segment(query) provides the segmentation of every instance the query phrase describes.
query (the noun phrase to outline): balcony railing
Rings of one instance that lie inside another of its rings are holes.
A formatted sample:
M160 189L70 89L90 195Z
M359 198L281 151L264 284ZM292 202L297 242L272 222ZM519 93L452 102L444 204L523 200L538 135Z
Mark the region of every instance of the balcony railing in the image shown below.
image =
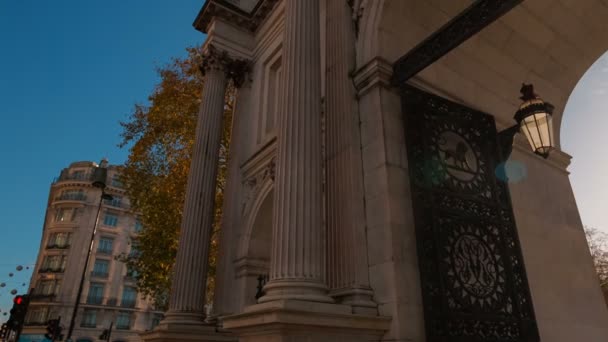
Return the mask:
M34 292L32 295L31 293L29 297L31 301L37 301L41 302L44 301L48 302L52 302L56 296L54 293L46 294L48 293L38 293Z
M124 298L121 302L120 306L124 308L135 308L136 304L136 300L124 300Z
M88 297L87 298L87 304L97 305L101 305L103 301L103 297L90 296Z
M96 323L86 322L81 322L80 327L85 328L97 328Z
M71 246L70 245L69 243L63 243L59 244L55 243L50 243L45 247L48 249L67 249Z
M106 305L109 306L116 306L117 304L117 299L115 298L108 298L106 301Z
M122 324L118 323L116 326L116 329L121 330L130 330L130 325L128 324Z
M41 267L38 272L41 273L63 273L65 269L62 267L55 268L53 267Z
M108 278L109 274L110 273L106 272L92 271L91 273L91 277L104 278Z
M97 251L98 255L99 254L111 255L113 251L111 250L113 249L103 248L98 248Z
M88 182L93 181L93 173L76 173L62 172L60 176L54 180L54 184L55 183L62 181L86 181Z
M30 320L32 321L27 321L23 324L26 326L46 326L48 322L48 320L41 321L35 320Z
M55 196L55 201L86 201L87 196L83 193L70 193L66 194L62 194L56 197Z

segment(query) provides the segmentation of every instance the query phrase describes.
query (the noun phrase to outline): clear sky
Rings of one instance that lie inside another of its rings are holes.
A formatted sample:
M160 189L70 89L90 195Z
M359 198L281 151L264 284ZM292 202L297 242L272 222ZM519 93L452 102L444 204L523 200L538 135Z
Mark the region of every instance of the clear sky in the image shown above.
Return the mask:
M71 0L0 0L0 156L3 162L0 168L0 258L0 283L8 284L0 289L0 311L9 310L11 297L10 289L26 292L31 270L15 271L17 265L32 265L37 255L50 182L71 162L82 160L97 161L105 155L115 164L125 161L127 151L118 149L120 128L118 122L125 119L135 103L144 103L157 80L155 67L162 65L174 56L184 56L184 47L202 43L204 36L192 28L191 24L204 0L117 0L95 1ZM604 152L608 143L608 134L604 131L608 123L608 55L604 55L590 70L578 85L567 106L562 133L564 150L575 156L571 167L573 184L584 224L608 229L607 205L608 201L608 159ZM0 314L0 322L6 318Z
M118 149L120 128L118 122L126 118L135 103L145 103L157 80L155 68L168 62L171 57L184 55L185 47L200 44L205 37L190 26L205 1L201 0L116 0L94 1L72 0L0 0L0 156L2 163L0 170L0 281L8 284L0 289L0 323L7 318L1 314L12 305L11 288L26 293L31 270L15 271L16 266L34 264L39 246L50 183L69 162L84 160L99 161L104 155L114 164L125 162L127 151Z

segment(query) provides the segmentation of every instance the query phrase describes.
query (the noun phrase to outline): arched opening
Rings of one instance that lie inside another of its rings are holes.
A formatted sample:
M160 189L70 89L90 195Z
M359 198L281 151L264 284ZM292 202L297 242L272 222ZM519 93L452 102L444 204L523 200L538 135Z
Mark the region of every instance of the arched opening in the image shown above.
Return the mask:
M270 182L260 191L258 199L254 203L251 212L250 217L245 226L245 233L241 239L239 257L236 262L238 287L241 295L240 306L242 308L256 303L258 298L261 294L261 287L267 279L269 271L271 254L272 228L273 207L274 201L274 193Z
M605 132L608 122L607 110L608 106L608 51L591 66L577 84L568 101L564 114L562 129L562 145L565 151L573 156L572 162L569 168L571 180L583 224L592 227L596 228L608 233L608 218L605 214L606 205L608 197L604 189L608 189L608 180L605 176L608 172L608 163L606 155L600 152L604 146L608 146L608 136Z

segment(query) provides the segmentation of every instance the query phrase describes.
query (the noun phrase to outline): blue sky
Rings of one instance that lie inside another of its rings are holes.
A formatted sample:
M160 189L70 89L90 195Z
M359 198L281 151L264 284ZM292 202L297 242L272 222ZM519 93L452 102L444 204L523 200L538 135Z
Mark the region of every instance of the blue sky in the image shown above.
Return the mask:
M17 273L15 266L34 264L39 244L50 182L71 162L81 160L98 160L106 155L112 163L123 163L128 153L116 147L120 132L119 121L126 119L135 103L144 103L158 79L154 68L168 62L171 57L184 55L185 47L202 43L204 36L190 26L203 4L204 0L117 0L95 1L69 0L52 1L42 0L0 0L0 156L2 163L0 170L0 218L0 281L8 284L0 289L0 311L10 310L12 297L9 293L12 288L25 293L31 272L25 270ZM0 313L0 322L7 318Z
M135 103L144 103L158 79L154 69L175 56L183 56L185 47L202 43L204 36L192 28L191 24L204 0L117 0L95 1L69 0L0 0L0 147L2 162L0 169L0 218L0 281L8 284L0 289L0 311L9 310L11 297L9 291L14 288L21 292L28 290L21 284L29 282L29 269L17 273L15 266L33 264L37 255L50 182L71 162L81 160L97 160L106 155L112 163L123 163L128 151L118 149L120 128L118 122L125 119ZM591 226L608 229L607 207L608 163L603 151L608 144L608 135L603 132L608 123L608 55L604 55L585 75L572 95L567 107L562 132L564 150L575 156L571 169L574 188L584 223ZM5 318L0 312L0 322Z

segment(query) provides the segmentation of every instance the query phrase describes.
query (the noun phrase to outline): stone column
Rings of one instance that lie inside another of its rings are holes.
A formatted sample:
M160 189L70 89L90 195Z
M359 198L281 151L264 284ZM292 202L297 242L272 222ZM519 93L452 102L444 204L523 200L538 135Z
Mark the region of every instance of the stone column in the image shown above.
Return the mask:
M208 263L208 257L214 212L214 204L219 153L221 138L225 96L227 84L224 55L220 54L211 47L204 61L202 69L205 73L205 80L201 104L196 131L196 137L187 186L186 197L184 206L179 245L176 262L169 308L165 318L165 322L194 323L202 323L205 317L204 309Z
M364 308L373 308L377 306L372 300L373 293L369 285L364 198L362 157L361 152L360 121L356 99L356 91L349 73L355 68L355 31L351 8L347 1L327 1L327 53L326 101L327 199L328 248L328 283L332 291L331 294L345 304L353 305L356 312Z
M331 302L325 283L325 236L322 224L322 208L321 131L320 114L321 110L320 25L319 0L285 0L285 29L283 47L283 69L278 139L277 173L275 181L275 194L270 279L265 288L266 294L259 302L265 302L282 299L297 299L324 302Z

